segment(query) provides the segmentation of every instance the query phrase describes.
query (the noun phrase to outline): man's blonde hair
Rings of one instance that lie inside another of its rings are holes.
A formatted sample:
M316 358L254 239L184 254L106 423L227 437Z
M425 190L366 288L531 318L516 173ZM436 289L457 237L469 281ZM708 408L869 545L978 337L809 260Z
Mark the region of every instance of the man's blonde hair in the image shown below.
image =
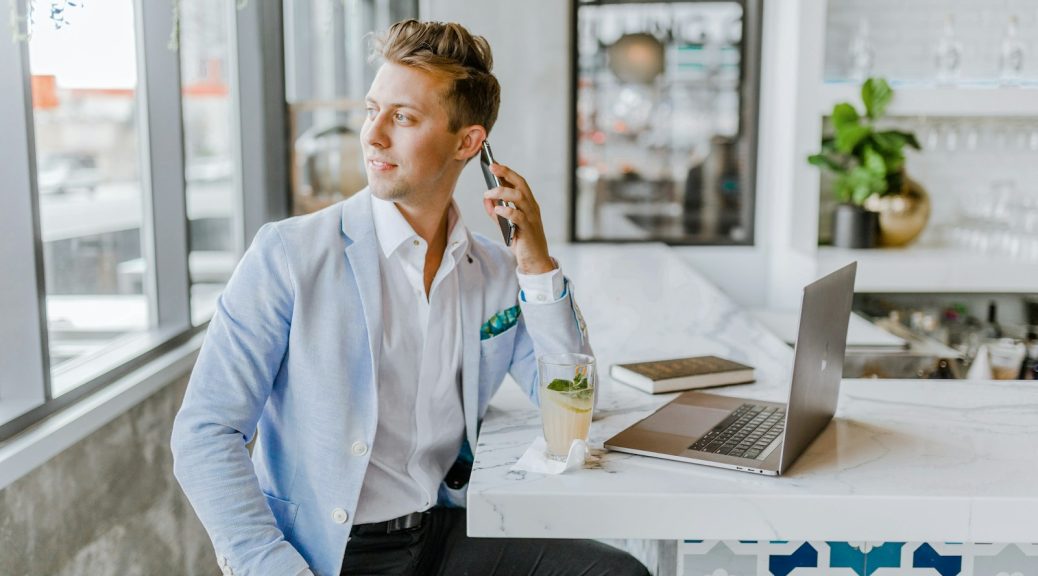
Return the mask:
M490 131L496 120L500 103L500 85L492 73L493 59L489 44L484 37L471 34L458 23L422 22L413 19L394 23L383 35L374 38L372 60L382 59L386 62L409 66L446 77L452 82L443 97L449 120L448 129L455 133L463 126L478 124Z

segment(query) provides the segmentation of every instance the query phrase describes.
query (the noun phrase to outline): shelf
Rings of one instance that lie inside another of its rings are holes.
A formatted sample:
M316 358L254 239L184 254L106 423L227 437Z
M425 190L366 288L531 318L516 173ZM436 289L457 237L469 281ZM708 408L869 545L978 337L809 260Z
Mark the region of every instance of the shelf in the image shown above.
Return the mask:
M1038 117L1038 87L1032 85L1017 87L1005 87L986 85L971 85L955 87L940 87L919 85L894 86L894 97L887 110L887 115L896 116ZM840 102L851 102L859 111L863 109L860 99L860 86L852 83L827 83L822 85L818 98L818 112L823 115L829 115L834 105Z
M921 292L954 293L960 292L1019 293L1038 292L1038 264L993 255L948 248L914 247L899 249L848 250L829 247L819 247L817 257L819 275L832 271L854 260L858 261L855 292Z

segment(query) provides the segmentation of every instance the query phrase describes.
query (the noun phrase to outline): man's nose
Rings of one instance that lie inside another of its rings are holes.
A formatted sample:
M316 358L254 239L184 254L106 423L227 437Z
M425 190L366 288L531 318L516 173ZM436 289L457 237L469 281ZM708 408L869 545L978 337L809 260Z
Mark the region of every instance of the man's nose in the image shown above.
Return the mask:
M379 148L384 148L388 146L389 141L382 114L378 114L373 118L367 120L361 133L362 143Z

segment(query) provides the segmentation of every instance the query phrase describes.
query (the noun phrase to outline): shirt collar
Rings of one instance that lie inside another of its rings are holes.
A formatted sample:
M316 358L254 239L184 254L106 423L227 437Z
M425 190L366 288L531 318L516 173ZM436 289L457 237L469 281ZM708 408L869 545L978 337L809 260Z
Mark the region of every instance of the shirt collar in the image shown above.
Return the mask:
M383 200L373 195L371 196L374 225L377 237L384 255L388 258L405 242L417 237L417 234L398 209L394 202ZM446 252L454 254L458 249L467 247L468 241L468 234L456 203L453 198L448 208L448 235Z

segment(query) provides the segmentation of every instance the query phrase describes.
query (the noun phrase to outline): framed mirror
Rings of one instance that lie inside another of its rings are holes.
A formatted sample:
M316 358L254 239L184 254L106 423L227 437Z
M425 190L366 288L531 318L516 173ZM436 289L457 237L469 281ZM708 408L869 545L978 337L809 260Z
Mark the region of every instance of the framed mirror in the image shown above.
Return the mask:
M574 4L575 35L573 93L574 109L571 232L574 241L662 241L672 244L705 245L753 245L754 202L760 53L760 0L746 0L650 2L601 0L581 0Z

